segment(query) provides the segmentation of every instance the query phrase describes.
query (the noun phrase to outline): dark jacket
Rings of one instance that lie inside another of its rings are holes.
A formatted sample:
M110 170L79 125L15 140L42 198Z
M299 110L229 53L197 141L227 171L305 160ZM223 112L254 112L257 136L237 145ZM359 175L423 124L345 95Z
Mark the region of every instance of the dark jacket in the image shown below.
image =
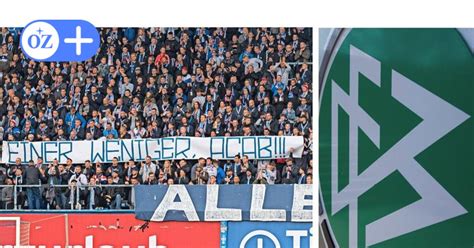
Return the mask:
M297 174L294 168L293 168L289 171L287 170L287 166L285 166L282 171L281 178L281 182L284 184L291 184L295 183L297 178Z
M114 187L104 187L102 190L102 195L105 197L107 195L113 198L115 198L116 195L119 194L123 196L123 192L122 188ZM114 185L115 183L111 184ZM108 184L106 185L111 185L109 184Z
M101 201L101 196L103 189L103 188L98 186L96 187L86 187L86 190L85 188L87 199L86 197L87 208L89 207L91 198L91 193L93 192L94 194L94 198L93 196L94 201L92 205L97 206L99 206Z
M241 184L253 184L253 183L255 179L253 176L249 178L248 179L246 175L242 177L240 183Z
M45 177L41 174L40 170L34 166L30 166L30 165L25 168L24 176L26 185L37 185L41 183L39 182L43 182L45 181Z

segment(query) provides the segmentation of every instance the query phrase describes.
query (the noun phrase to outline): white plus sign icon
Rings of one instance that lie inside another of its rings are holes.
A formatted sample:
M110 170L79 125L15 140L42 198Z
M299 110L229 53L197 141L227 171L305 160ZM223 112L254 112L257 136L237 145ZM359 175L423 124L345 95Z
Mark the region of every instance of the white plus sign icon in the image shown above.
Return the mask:
M65 38L64 41L66 43L74 43L76 46L76 55L81 55L81 45L84 43L92 43L94 39L90 38L82 38L81 35L81 28L80 26L76 26L76 37L74 38Z

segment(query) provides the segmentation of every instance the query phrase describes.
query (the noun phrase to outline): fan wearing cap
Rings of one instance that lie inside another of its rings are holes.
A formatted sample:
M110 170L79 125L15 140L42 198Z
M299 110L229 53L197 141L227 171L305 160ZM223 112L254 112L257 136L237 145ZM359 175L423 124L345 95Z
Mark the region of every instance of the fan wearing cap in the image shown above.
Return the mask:
M139 174L139 169L136 165L135 167L132 167L130 176L126 177L125 185L126 184L132 184L132 180L137 180L137 182L142 183L142 178Z

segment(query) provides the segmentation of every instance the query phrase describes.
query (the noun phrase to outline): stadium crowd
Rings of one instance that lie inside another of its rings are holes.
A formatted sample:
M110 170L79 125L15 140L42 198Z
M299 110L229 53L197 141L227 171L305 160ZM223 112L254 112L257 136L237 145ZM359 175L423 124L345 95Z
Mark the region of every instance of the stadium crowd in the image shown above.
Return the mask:
M20 29L2 28L0 35L0 141L24 140L29 141L157 138L171 136L192 136L201 137L267 135L304 136L303 157L253 161L244 156L237 155L232 161L220 161L210 158L201 158L197 160L153 161L148 157L143 161L129 161L121 164L115 157L111 164L93 163L76 164L70 160L65 164L59 164L56 160L49 165L40 159L0 165L0 185L43 185L40 187L16 187L17 207L30 209L83 207L88 208L121 208L132 203L132 192L130 188L108 187L106 185L167 184L267 184L312 183L312 50L312 30L308 28L100 28L101 46L96 55L85 62L35 62L25 57L19 47ZM13 188L1 186L1 208L13 208Z

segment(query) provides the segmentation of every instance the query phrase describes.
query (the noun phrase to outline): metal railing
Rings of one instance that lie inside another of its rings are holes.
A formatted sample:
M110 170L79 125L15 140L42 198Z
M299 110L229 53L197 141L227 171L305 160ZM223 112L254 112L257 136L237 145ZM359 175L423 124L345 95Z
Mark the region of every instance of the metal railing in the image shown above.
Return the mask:
M25 197L24 201L28 201L26 196L23 193L30 188L37 188L40 193L40 198L44 198L41 193L42 190L50 190L63 189L65 188L70 190L69 199L66 199L70 210L79 210L83 209L91 210L101 209L94 205L96 204L91 204L93 197L98 197L94 194L91 193L93 189L114 188L130 188L130 201L126 200L120 200L124 203L127 204L130 209L134 209L135 190L132 184L109 184L83 185L77 186L65 185L43 184L36 185L0 185L0 202L2 202L2 206L0 206L0 211L5 210L12 210L7 208L7 203L12 203L11 200L4 202L3 199L3 188L13 188L12 196L13 200L13 210L19 210L23 210L19 204L18 199L21 194ZM83 208L81 202L81 195L86 189L90 192L86 195L88 204ZM46 204L46 209L49 210L51 203ZM64 192L58 192L60 198ZM31 206L28 205L28 209L25 210L31 210ZM122 198L127 194L123 194L121 197ZM60 209L66 209L65 207Z
M294 65L298 66L303 64L307 64L308 66L312 66L313 64L313 62L311 61L307 62L287 62L285 63L291 66L296 66Z

